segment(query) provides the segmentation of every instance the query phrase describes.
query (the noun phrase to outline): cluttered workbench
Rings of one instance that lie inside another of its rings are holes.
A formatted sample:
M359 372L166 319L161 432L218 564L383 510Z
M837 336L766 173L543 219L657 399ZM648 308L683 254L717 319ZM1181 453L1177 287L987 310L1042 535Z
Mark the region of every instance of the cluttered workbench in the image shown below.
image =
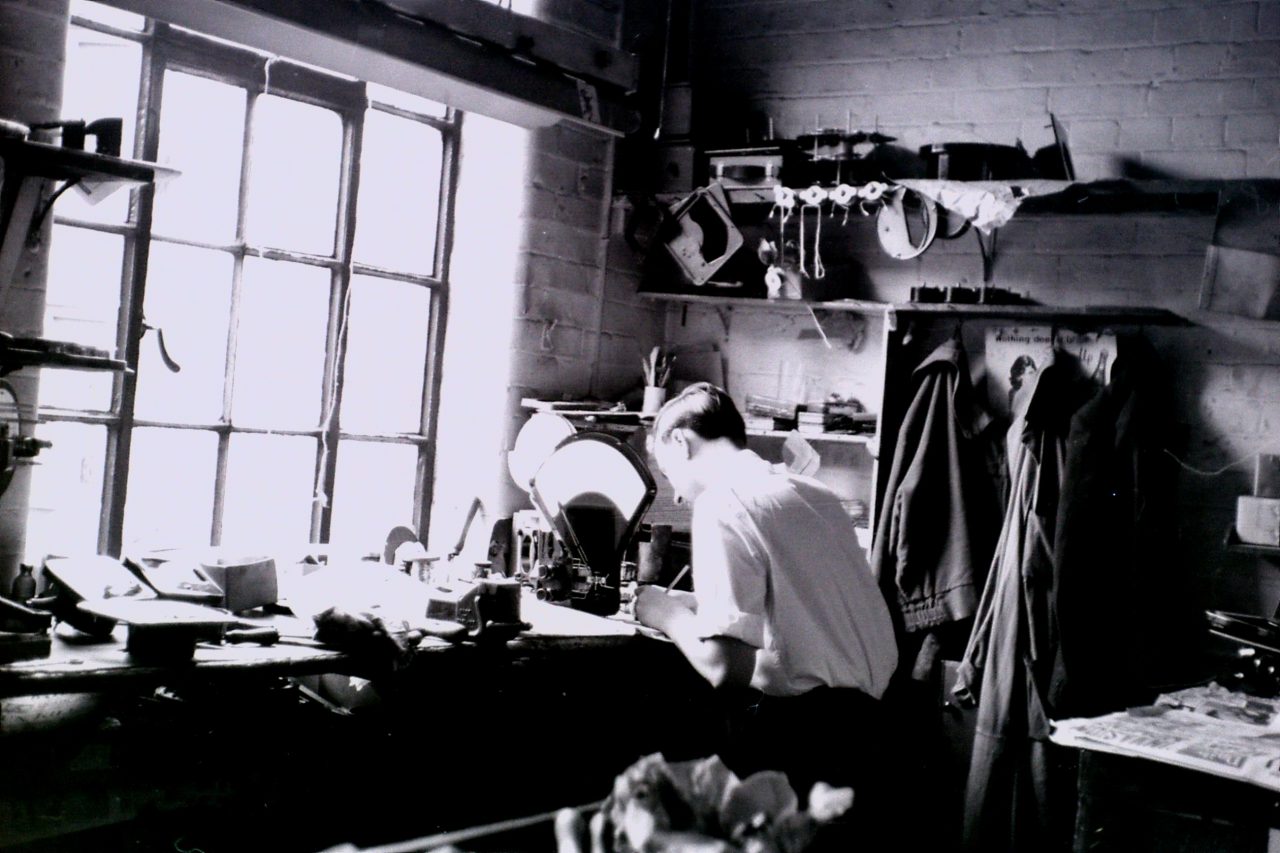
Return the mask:
M184 837L183 845L215 850L238 821L280 820L291 840L275 849L319 850L338 840L369 844L480 823L494 814L523 814L596 794L643 749L697 755L706 697L673 644L644 636L634 624L539 601L530 594L521 604L528 630L505 642L453 642L426 636L406 661L392 668L387 659L304 640L302 619L280 615L261 617L281 634L276 645L198 643L190 662L141 664L128 656L123 625L108 638L92 641L55 629L49 657L0 665L0 763L23 770L0 779L0 846L46 844L36 850L106 849L144 835L159 846ZM569 777L550 787L529 781L553 764ZM501 806L470 792L501 789ZM367 777L369 767L397 769Z
M372 678L387 674L387 662L324 644L312 638L314 628L293 615L263 615L254 620L277 630L281 639L273 645L198 643L191 661L168 664L140 663L130 658L125 646L125 628L119 626L110 638L98 639L55 629L49 657L0 665L0 697L134 689L194 678L223 680L239 677L302 676L320 674L346 674ZM522 602L522 613L531 628L499 647L479 648L432 637L424 638L414 650L408 668L419 672L448 656L498 656L514 661L540 655L590 649L615 649L653 643L646 631L623 617L608 618L547 604L528 594Z
M159 848L239 849L239 828L263 821L288 835L275 849L318 850L338 841L364 846L597 799L619 772L644 755L661 752L677 759L705 756L715 741L721 701L670 642L654 637L626 615L636 564L623 560L656 489L637 453L610 435L545 427L549 414L517 445L536 449L512 475L528 491L542 521L535 533L513 539L506 561L459 558L467 524L449 558L429 555L409 530L392 530L379 561L308 550L305 556L249 557L174 550L118 560L103 556L45 559L43 591L4 605L0 676L0 763L24 772L0 776L0 844L48 844L26 850L113 849L144 835Z

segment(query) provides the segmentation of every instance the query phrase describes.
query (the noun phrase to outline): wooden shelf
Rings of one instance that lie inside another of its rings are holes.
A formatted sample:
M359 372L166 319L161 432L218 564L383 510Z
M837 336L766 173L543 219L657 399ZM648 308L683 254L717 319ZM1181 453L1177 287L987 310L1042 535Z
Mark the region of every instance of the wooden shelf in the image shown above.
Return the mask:
M644 298L656 301L724 307L739 307L762 311L837 311L869 314L874 313L906 315L949 315L1001 319L1085 320L1097 322L1121 322L1156 325L1186 325L1190 321L1167 309L1140 306L1087 306L1081 307L1028 304L1014 305L959 303L888 303L865 300L810 301L787 299L767 299L675 293L643 292L638 294Z
M117 182L123 185L139 185L178 176L179 171L151 163L67 148L57 145L13 138L0 138L0 159L4 160L11 173L57 180L90 179L105 183Z
M1222 193L1254 193L1273 196L1280 191L1280 179L1197 180L1193 179L1108 179L1095 181L1061 182L1062 190L1026 198L1020 204L1016 216L1033 215L1079 215L1145 212L1213 213ZM773 187L735 187L725 189L730 203L746 205L774 204ZM1000 184L1012 187L1037 183L1037 179L978 182L988 184ZM659 199L671 202L680 200L681 194L665 194Z
M1136 324L1185 325L1189 323L1185 318L1167 309L1139 306L1087 306L1081 307L1038 305L1007 305L951 303L896 303L887 307L890 311L903 315L948 315L1006 319L1036 319L1068 321L1075 319L1103 322L1124 322Z
M817 311L838 311L860 313L883 313L893 307L890 303L862 300L836 300L819 302L791 299L771 299L695 294L639 291L639 296L651 300L706 305L718 308L735 306L764 311L806 312L810 309Z
M73 184L89 193L97 202L123 187L139 186L178 175L177 171L151 163L126 159L13 137L0 137L0 305L4 302L17 270L19 258L32 230L40 227L60 193ZM78 357L65 360L57 366L97 369L122 369L114 366L103 366ZM47 181L63 181L63 186L43 200ZM12 371L12 358L0 364L0 372ZM53 364L54 360L46 359L40 364Z
M801 438L814 443L841 443L866 445L872 443L877 437L873 434L824 433L816 434L797 433ZM785 439L794 431L774 430L755 430L747 429L747 436L779 438Z
M74 351L80 348L70 344L36 338L16 338L0 333L0 375L6 375L12 371L26 367L52 367L91 370L125 371L129 368L125 361L109 357L96 350L81 352Z

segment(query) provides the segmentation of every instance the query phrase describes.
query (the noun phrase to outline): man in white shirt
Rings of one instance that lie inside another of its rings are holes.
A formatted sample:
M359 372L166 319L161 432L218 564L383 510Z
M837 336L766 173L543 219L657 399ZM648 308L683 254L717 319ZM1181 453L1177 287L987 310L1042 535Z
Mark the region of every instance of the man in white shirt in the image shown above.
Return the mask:
M855 785L862 800L872 767L883 767L883 744L887 738L879 702L896 667L897 651L889 612L856 539L852 523L836 495L818 481L774 467L746 448L744 421L725 391L701 382L672 399L657 415L650 434L654 458L678 494L693 503L691 542L694 593L689 595L643 586L636 598L636 618L670 637L698 672L717 688L751 688L749 700L732 723L725 761L740 775L759 769L784 769L803 799L814 781Z

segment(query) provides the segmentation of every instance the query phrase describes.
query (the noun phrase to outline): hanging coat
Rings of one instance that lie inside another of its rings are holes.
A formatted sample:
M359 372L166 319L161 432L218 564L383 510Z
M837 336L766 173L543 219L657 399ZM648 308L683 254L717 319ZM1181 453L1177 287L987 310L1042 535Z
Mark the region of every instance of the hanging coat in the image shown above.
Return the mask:
M1041 370L1015 401L1014 419L1008 434L1010 492L1005 517L964 658L958 672L956 695L968 704L977 701L976 731L965 797L964 848L977 851L1040 851L1054 848L1056 819L1051 809L1048 743L1049 729L1045 698L1054 661L1054 635L1050 606L1053 577L1053 555L1059 491L1070 417L1087 393L1069 367L1055 362Z
M1072 416L1054 546L1055 574L1053 608L1058 637L1049 701L1053 718L1099 715L1152 701L1159 690L1151 686L1180 680L1167 663L1194 660L1193 654L1177 652L1176 643L1194 641L1196 614L1184 594L1176 551L1175 462L1165 451L1171 417L1167 387L1149 342L1139 337L1121 337L1110 382Z
M871 554L871 567L907 632L923 631L973 616L999 526L999 493L988 463L990 441L984 433L992 420L978 405L971 383L965 353L957 337L936 348L912 373L918 388L901 424Z

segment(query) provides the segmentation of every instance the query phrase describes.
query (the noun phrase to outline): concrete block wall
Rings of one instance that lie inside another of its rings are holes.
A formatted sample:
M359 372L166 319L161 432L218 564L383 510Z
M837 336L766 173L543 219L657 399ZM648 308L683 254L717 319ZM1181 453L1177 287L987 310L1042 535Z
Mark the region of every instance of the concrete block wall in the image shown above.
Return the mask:
M60 119L69 0L0 0L0 116L27 124ZM6 294L0 309L0 330L16 335L41 335L51 222L46 224L37 241L22 253L13 282L0 282ZM0 499L0 594L7 594L23 550L31 468L19 464L11 484ZM26 368L5 378L14 387L21 403L34 406L38 396L38 371Z
M694 106L697 125L709 145L739 141L752 112L769 114L779 138L824 126L879 128L910 148L939 141L1023 142L1030 151L1050 142L1049 111L1065 123L1079 178L1094 179L1149 173L1223 179L1280 177L1280 3L1195 0L1091 0L1069 3L1047 0L702 0L698 7ZM1176 380L1181 460L1179 541L1204 605L1270 614L1280 601L1280 573L1270 560L1229 552L1222 544L1239 494L1248 493L1252 454L1280 451L1280 352L1276 325L1197 310L1204 254L1216 227L1214 213L1187 211L1169 214L1018 217L1000 233L995 283L1049 305L1145 305L1168 308L1192 321L1185 328L1146 328ZM906 299L912 285L978 284L982 279L981 257L973 234L935 243L922 257L903 263L880 251L870 220L824 221L823 255L845 257L840 295L894 301ZM741 388L783 382L783 374L750 376L768 363L799 362L808 374L827 375L832 360L850 373L875 369L873 360L815 352L779 324L780 340L794 339L785 355L772 343L755 359L750 326L736 317L728 330L690 326L674 308L667 324L671 340L716 336L734 357L755 365L728 369Z

